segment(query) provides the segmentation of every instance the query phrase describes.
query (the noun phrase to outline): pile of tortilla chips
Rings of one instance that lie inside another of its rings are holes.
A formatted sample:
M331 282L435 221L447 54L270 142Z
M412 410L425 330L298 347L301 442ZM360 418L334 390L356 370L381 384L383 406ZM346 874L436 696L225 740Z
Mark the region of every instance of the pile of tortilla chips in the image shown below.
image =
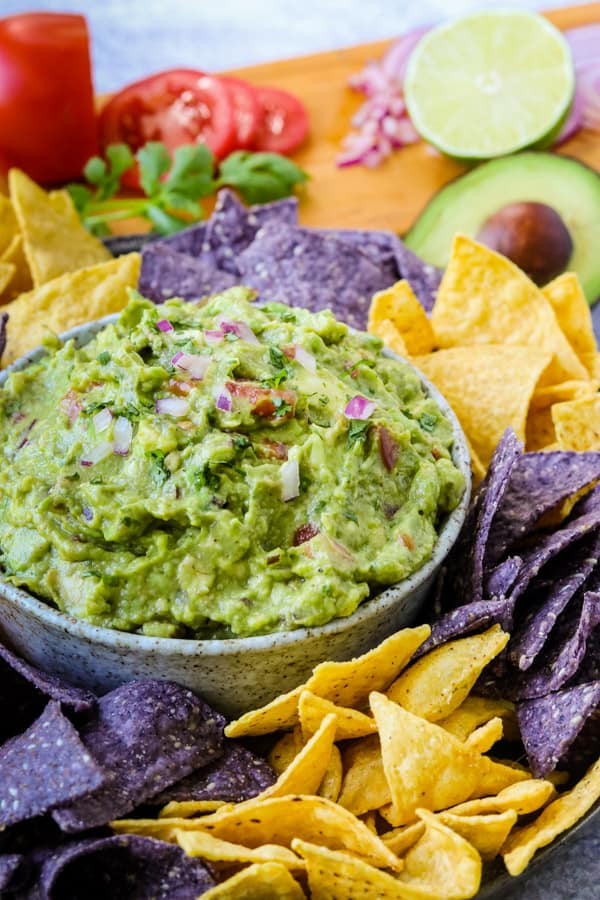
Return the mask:
M257 796L236 804L211 805L204 801L170 802L156 819L135 818L111 823L118 834L134 834L177 844L190 856L207 861L220 881L203 898L298 898L431 900L474 897L480 887L483 864L501 854L511 875L521 873L536 852L584 815L600 796L600 759L574 788L558 794L556 787L568 776L556 772L552 780L535 779L525 767L496 759L489 753L497 742L519 740L513 704L472 695L472 688L486 666L504 649L509 636L497 625L483 633L444 644L410 664L414 654L431 633L428 625L398 632L356 660L320 663L306 683L226 727L228 737L245 738L272 734L274 741L268 760L280 777Z
M41 343L51 332L60 333L78 325L121 310L127 302L127 287L136 287L141 258L135 253L114 260L105 247L83 227L67 191L45 192L21 171L13 169L9 174L10 199L0 194L0 303L4 304L2 312L9 314L6 329L6 346L2 355L2 364L7 365Z
M576 275L566 272L541 290L509 260L466 237L456 236L450 260L429 319L405 280L372 298L368 330L380 336L393 351L410 358L440 390L454 409L470 443L475 477L481 479L505 430L510 425L528 450L600 450L600 358L592 328L590 311Z

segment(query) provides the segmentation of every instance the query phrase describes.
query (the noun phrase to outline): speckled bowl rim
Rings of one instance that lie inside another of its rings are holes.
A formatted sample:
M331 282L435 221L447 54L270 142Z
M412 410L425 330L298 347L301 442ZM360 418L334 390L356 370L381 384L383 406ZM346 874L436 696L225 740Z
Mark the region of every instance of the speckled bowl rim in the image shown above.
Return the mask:
M321 626L307 627L255 636L202 640L145 636L94 625L56 609L0 577L0 589L9 600L20 605L50 626L64 630L98 645L177 656L220 656L249 651L264 651L275 647L279 648L306 641L311 638L338 634L396 605L399 600L407 597L428 579L441 564L457 539L465 519L470 500L471 486L470 454L462 429L454 412L436 387L409 361L384 348L384 355L409 365L417 374L428 395L432 397L453 426L454 440L452 456L455 464L465 478L465 489L460 502L447 518L440 532L431 557L423 566L404 580L363 601L350 616L337 618ZM59 336L63 342L73 339L80 348L120 317L117 313L74 327ZM11 372L22 370L42 357L47 351L40 345L0 372L0 388Z

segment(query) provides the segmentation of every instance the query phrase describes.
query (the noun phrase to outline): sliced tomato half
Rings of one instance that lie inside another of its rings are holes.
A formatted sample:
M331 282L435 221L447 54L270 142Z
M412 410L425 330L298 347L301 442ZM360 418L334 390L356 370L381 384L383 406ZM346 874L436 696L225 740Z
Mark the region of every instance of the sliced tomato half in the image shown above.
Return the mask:
M219 80L225 84L229 91L233 105L236 130L236 149L248 149L252 147L258 132L262 111L254 88L243 80L231 77L220 76Z
M266 87L256 87L255 94L261 108L261 117L253 148L262 151L289 154L303 143L307 135L309 126L307 111L301 101L295 96L283 90Z
M99 122L100 141L103 149L112 143L125 142L135 152L148 141L162 141L170 151L183 144L206 143L218 159L223 158L236 146L236 126L235 109L230 90L220 79L192 69L178 69L158 73L128 86L113 96L101 112ZM125 177L124 182L133 187L138 186Z

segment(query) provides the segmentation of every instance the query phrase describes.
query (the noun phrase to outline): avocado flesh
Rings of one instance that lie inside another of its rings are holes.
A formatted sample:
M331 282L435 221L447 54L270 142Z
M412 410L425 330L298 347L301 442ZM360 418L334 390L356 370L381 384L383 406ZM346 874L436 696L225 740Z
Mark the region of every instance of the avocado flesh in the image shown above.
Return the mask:
M459 232L475 239L488 218L508 204L522 202L539 202L550 206L561 216L572 238L574 249L566 269L577 273L589 304L594 303L600 296L600 174L575 159L552 154L529 152L497 159L482 165L453 181L439 191L426 207L405 238L406 245L428 263L444 269L449 259L454 235Z

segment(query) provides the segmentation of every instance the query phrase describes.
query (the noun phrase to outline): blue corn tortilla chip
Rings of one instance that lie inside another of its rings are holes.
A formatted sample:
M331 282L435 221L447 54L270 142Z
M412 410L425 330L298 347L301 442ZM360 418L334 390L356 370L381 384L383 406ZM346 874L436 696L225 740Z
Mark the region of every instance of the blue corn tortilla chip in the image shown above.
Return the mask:
M535 604L512 636L508 655L512 663L522 670L528 670L544 646L558 618L579 589L583 586L596 568L600 557L600 532L595 532L588 537L581 540L573 551L569 548L549 563L543 579L539 586L532 583L530 596L527 604L528 608Z
M314 229L314 232L319 234L326 238L334 238L358 250L366 255L385 272L390 285L402 278L397 262L395 248L396 243L399 239L391 232L370 230L344 229Z
M600 453L579 453L567 451L528 453L521 456L511 472L510 482L494 519L494 528L487 545L485 562L488 567L494 565L510 547L527 535L541 516L571 496L600 478Z
M487 578L485 589L487 596L491 599L499 599L508 595L520 571L523 564L522 558L518 556L514 556L506 559L490 572Z
M102 825L126 814L172 784L199 768L210 763L222 753L224 719L189 690L170 682L149 680L128 683L101 697L98 702L97 715L81 728L81 738L90 754L106 770L107 778L102 787L74 803L54 811L53 818L64 831L71 833Z
M0 827L15 824L45 813L53 808L76 800L101 787L106 781L104 772L83 744L77 732L61 711L59 702L51 701L40 717L25 733L6 742L0 749Z
M578 684L593 681L600 680L600 628L598 622L590 635L587 642L585 654L575 675L571 680L569 684Z
M178 297L188 300L197 300L222 291L236 284L236 277L218 268L209 252L194 257L174 250L161 242L149 246L142 254L142 261L137 290L145 297L156 303L163 303L167 298Z
M40 896L47 900L139 900L194 900L216 884L211 871L201 859L189 857L176 845L151 838L134 835L120 835L103 838L73 842L56 850L42 865L39 881Z
M172 801L197 800L222 800L226 802L240 802L256 796L275 782L277 776L265 760L257 756L242 745L235 742L225 740L223 756L210 765L188 776L164 791L150 801L152 805L164 805Z
M374 263L367 254L333 236L327 236L315 231L268 222L257 234L254 240L237 258L242 283L257 290L261 302L277 302L291 304L316 312L329 308L338 319L360 330L366 329L369 307L373 293L390 286L389 278L382 267Z
M561 690L537 699L528 700L517 704L516 711L522 739L529 761L530 766L535 777L543 778L555 769L559 763L567 757L569 751L581 732L586 722L600 705L600 680Z
M7 337L7 325L9 317L8 313L4 312L0 317L0 362L3 355L6 347Z
M412 657L413 661L419 658L436 647L456 638L484 630L494 624L498 624L506 631L510 631L512 627L514 603L509 597L495 600L484 600L470 603L456 608L448 612L431 625L431 635L418 649Z
M209 250L209 247L206 240L206 235L208 224L206 221L201 221L175 234L159 239L158 244L162 246L166 246L179 253L186 254L196 257Z
M0 897L5 892L14 892L17 888L21 886L23 879L21 874L25 866L25 858L20 854L4 854L0 853Z

